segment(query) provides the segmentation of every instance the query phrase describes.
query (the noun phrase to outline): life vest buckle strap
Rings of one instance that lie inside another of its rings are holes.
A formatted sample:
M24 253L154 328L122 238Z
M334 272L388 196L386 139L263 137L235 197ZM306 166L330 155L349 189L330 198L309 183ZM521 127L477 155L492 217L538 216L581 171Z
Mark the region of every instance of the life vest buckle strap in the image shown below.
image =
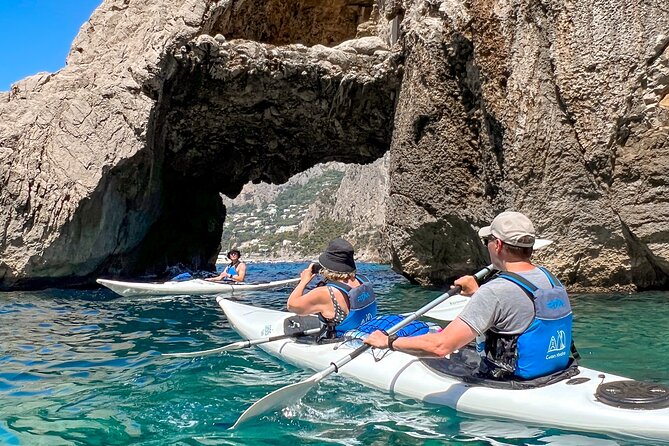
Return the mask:
M519 286L528 296L533 302L535 298L535 293L539 288L523 277L515 273L506 271L499 274L498 277L502 278L511 282Z
M544 267L542 266L537 267L546 275L549 280L549 281L554 288L557 287L563 287L562 283L551 273Z

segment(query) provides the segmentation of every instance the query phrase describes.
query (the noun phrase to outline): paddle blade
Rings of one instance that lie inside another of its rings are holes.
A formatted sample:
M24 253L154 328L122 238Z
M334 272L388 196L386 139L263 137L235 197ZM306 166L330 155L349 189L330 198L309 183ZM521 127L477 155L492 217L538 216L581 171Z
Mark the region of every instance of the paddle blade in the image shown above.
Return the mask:
M230 429L235 429L240 425L252 419L257 418L265 414L296 403L302 399L318 382L312 378L280 388L261 399L257 401L244 412Z
M532 249L537 250L543 248L553 243L553 241L548 239L536 239Z
M455 295L435 307L424 314L424 316L439 320L450 321L454 320L460 313L470 299L470 297L459 295Z
M239 342L224 346L212 349L199 351L190 352L168 353L162 353L162 356L179 357L197 357L217 353L233 350L239 349L244 347L246 343Z

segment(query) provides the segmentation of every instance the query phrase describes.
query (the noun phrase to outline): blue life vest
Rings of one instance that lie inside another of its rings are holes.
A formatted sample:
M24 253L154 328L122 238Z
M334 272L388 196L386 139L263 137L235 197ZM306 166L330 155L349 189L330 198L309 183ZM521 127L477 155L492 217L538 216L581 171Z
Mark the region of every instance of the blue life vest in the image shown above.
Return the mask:
M224 278L224 280L232 280L232 276L234 276L238 274L238 273L234 265L233 264L229 264L224 270L224 272L226 272L231 275L230 276L229 278Z
M543 267L539 267L551 283L551 288L542 290L518 274L507 272L500 273L498 277L512 282L519 286L534 303L535 316L528 328L520 335L503 335L489 330L486 334L486 358L489 362L522 379L531 379L553 373L565 369L569 363L572 338L572 324L573 318L569 298L563 285Z
M377 310L377 305L374 291L368 280L363 276L356 275L356 279L362 284L359 287L353 288L341 282L329 282L325 285L331 287L341 290L348 298L349 304L349 313L343 321L334 327L335 337L342 337L346 331L357 328L362 324L370 320L376 316Z

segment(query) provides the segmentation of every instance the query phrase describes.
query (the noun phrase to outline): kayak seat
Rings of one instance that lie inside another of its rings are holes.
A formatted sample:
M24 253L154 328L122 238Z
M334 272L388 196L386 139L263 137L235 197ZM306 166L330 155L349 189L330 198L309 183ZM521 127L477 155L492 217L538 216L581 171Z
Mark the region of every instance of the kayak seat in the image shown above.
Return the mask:
M323 325L318 317L310 315L304 316L295 315L287 318L284 321L284 334L290 334L312 329L317 328L326 329L325 325ZM319 339L320 333L319 334L307 336L300 336L295 338L295 343L316 344L324 344L341 342L344 338Z
M295 315L287 318L284 321L284 334L291 334L322 327L321 326L321 323L318 317L310 315L304 316Z
M524 380L513 377L501 380L494 379L482 376L478 374L480 357L473 346L469 345L450 355L450 359L446 358L426 358L420 360L424 365L436 373L459 379L468 384L479 386L504 389L519 390L536 388L546 386L564 380L572 378L580 373L577 365L572 359L566 369L544 376L528 380Z

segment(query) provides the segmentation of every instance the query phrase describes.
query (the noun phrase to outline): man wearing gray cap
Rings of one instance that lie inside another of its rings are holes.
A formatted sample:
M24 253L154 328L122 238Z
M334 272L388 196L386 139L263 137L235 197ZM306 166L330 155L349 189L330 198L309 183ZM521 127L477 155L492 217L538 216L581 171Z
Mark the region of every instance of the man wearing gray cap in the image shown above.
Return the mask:
M532 379L558 372L568 367L570 356L572 318L570 302L564 287L544 268L535 266L530 260L535 240L535 231L532 223L523 213L507 211L497 215L490 225L479 230L479 236L487 248L493 265L501 272L491 280L479 287L474 276L464 276L454 282L462 287L461 294L472 297L459 316L440 332L416 337L398 339L395 335L387 336L381 332L372 333L365 342L377 348L388 348L425 357L443 357L466 345L476 339L478 352L481 356L478 372L479 376L496 379Z

